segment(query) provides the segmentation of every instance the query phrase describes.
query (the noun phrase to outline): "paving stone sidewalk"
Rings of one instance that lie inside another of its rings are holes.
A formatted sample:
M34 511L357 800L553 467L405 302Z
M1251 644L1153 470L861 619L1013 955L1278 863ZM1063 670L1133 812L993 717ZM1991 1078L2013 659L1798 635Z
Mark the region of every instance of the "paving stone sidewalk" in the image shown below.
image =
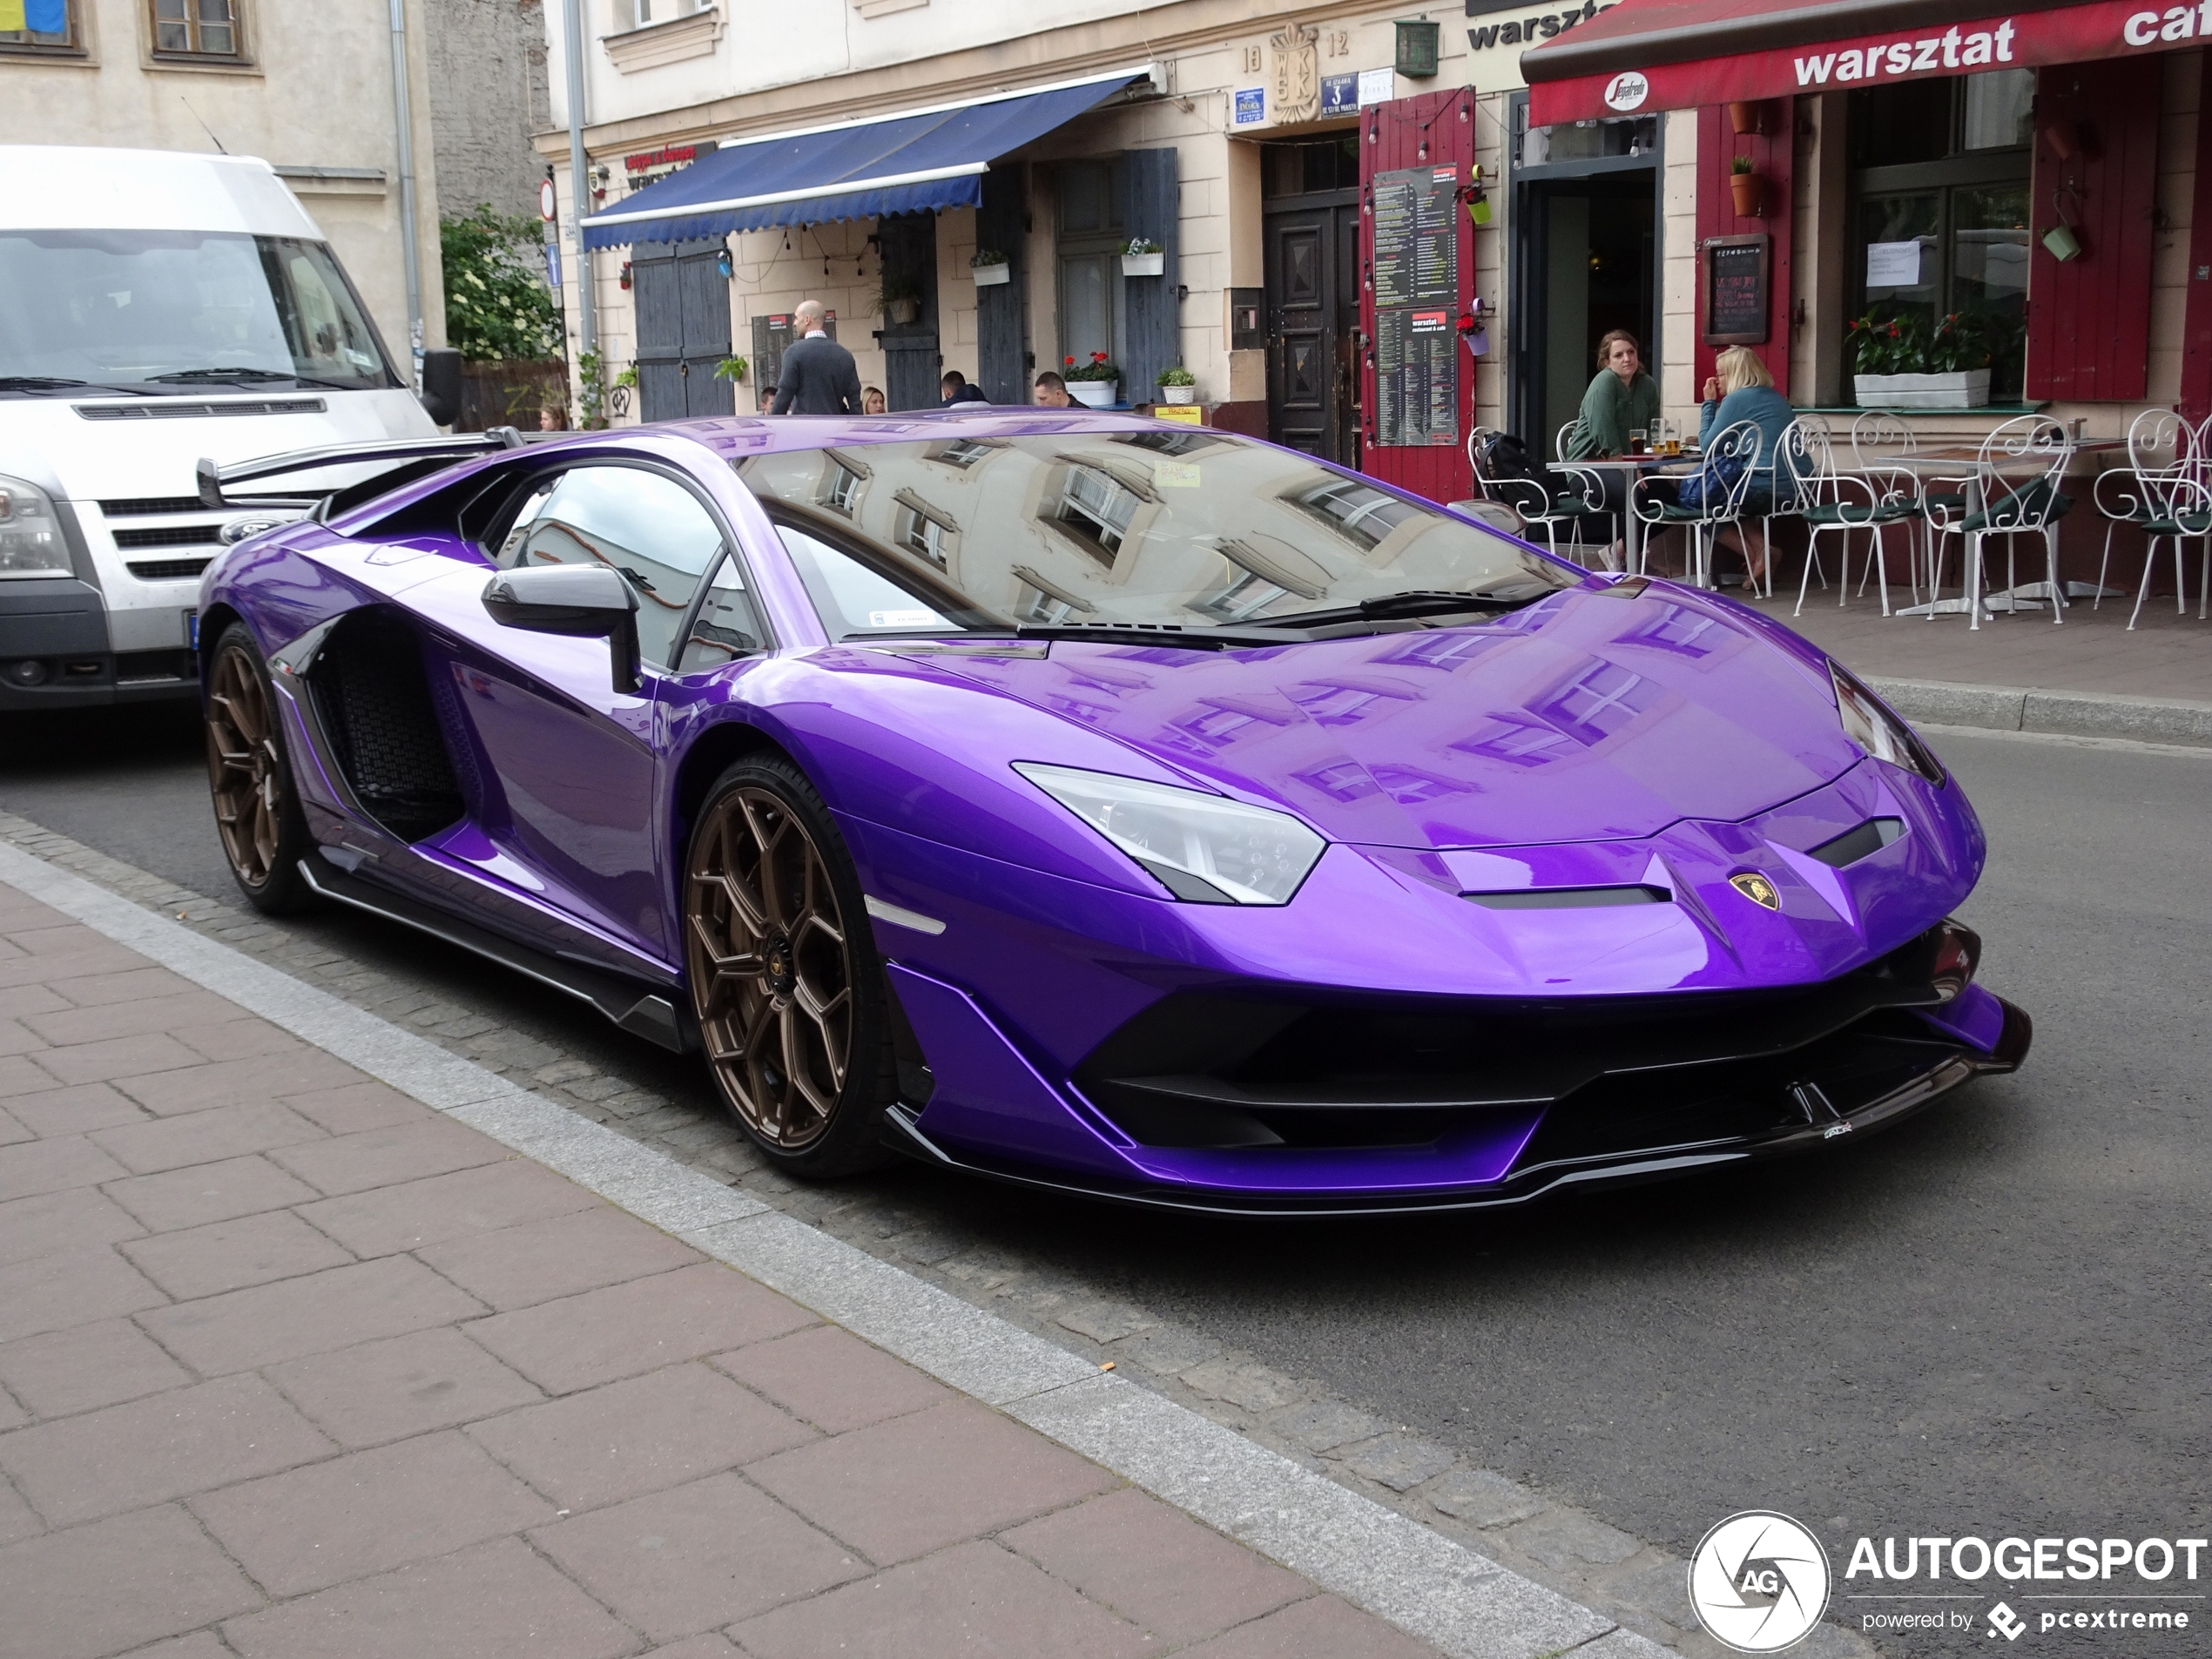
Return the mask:
M440 1659L831 1655L1414 1656L1433 1649L563 1178L3 885L0 887L0 1659L91 1659L138 1651L168 1659Z

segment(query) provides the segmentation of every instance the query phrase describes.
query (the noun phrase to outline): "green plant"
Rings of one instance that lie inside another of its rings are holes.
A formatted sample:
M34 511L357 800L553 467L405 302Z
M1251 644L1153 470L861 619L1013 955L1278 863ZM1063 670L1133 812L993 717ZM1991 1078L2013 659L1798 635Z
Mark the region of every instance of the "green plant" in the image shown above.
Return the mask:
M1968 372L1992 367L1993 352L1984 319L1974 313L1953 312L1938 320L1923 354L1927 372L1942 373Z
M972 267L1004 265L1009 263L1008 255L1001 251L986 248L978 250L970 261Z
M893 307L902 303L921 304L925 297L923 286L918 279L886 273L881 278L878 292L872 300L872 310L888 318Z
M2004 342L1992 336L2005 332L2001 323L1993 329L1992 320L1975 311L1953 312L1931 320L1915 309L1885 316L1871 312L1848 323L1847 338L1855 373L1867 374L1965 373L1992 367Z
M1195 375L1185 367L1177 364L1163 370L1158 374L1157 383L1161 386L1192 386L1196 384Z
M716 378L736 383L744 380L749 369L749 361L744 355L733 355L722 360L717 364L713 372Z
M1160 243L1150 238L1139 236L1131 239L1123 245L1120 251L1124 255L1146 255L1163 253L1163 248Z
M1745 176L1752 174L1757 171L1753 159L1747 156L1739 155L1733 158L1730 164L1730 173L1735 176Z
M598 352L579 353L576 364L578 386L578 429L604 429L609 424L606 411L610 388L634 388L637 383L637 371L634 362L608 380L604 361ZM624 400L615 399L618 410Z
M1120 369L1110 363L1106 354L1094 351L1089 362L1079 366L1076 357L1070 354L1063 359L1062 380L1066 381L1118 381L1122 377Z
M489 204L480 204L468 214L442 218L440 230L448 341L470 361L543 359L557 352L557 316L542 271L542 233L536 218L498 214Z

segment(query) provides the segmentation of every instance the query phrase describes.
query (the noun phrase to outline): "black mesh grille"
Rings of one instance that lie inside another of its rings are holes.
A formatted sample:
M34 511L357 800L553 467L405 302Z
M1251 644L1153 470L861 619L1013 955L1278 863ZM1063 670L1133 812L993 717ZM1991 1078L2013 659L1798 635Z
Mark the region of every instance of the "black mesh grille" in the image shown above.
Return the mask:
M163 580L198 577L212 561L208 558L182 558L165 560L130 561L126 567L132 575L142 580Z
M109 517L149 516L204 512L207 508L196 496L171 497L146 497L102 499L98 503L104 515Z
M372 608L356 613L337 630L317 659L310 677L341 770L363 808L383 826L406 841L417 841L458 819L463 803L426 682L420 644L410 625L392 612Z
M213 524L118 529L112 533L117 546L124 549L215 544L220 542L220 526Z

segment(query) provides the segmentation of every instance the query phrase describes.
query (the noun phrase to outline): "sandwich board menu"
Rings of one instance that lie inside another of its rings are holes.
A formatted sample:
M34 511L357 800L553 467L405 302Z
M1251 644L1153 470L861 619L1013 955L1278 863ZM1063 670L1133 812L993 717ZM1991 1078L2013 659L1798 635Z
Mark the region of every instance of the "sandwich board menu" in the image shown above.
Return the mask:
M1372 179L1372 279L1375 311L1376 440L1379 445L1403 447L1456 446L1459 442L1460 367L1454 318L1460 300L1459 169L1452 165L1379 172Z

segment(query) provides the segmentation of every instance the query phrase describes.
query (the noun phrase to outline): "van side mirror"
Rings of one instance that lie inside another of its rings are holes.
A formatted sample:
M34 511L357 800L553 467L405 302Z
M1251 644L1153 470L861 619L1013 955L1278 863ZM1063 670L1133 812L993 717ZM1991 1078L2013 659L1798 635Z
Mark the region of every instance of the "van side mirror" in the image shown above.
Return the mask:
M461 417L462 399L462 357L459 350L449 348L428 348L423 354L421 405L435 424L451 428Z
M628 581L615 570L603 565L548 565L506 570L491 578L481 597L488 614L501 625L536 632L583 637L605 637L610 643L613 690L626 693L637 691L639 682L639 645L637 623L637 597Z

